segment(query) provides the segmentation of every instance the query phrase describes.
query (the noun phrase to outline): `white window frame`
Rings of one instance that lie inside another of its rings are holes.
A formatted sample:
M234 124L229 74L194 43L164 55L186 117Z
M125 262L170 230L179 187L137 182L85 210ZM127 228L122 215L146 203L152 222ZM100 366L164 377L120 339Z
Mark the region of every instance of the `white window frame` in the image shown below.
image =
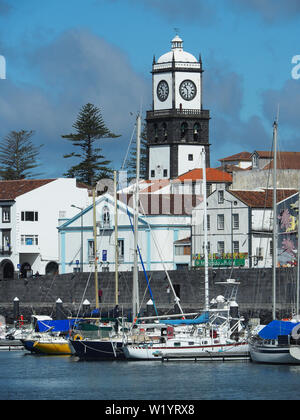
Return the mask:
M217 217L217 229L220 230L224 230L225 224L225 218L224 214L218 214Z

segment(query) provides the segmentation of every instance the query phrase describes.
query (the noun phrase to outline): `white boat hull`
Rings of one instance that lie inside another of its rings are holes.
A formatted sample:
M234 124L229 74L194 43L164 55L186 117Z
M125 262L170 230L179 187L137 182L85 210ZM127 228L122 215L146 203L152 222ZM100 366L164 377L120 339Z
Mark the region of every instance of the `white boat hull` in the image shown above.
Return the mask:
M300 364L300 360L292 356L293 352L292 347L288 346L280 347L276 346L272 347L271 346L255 345L250 344L249 347L251 360L256 363L275 364Z
M123 349L126 359L141 360L183 359L205 360L224 359L222 360L235 359L246 359L250 358L249 351L249 347L247 343L238 343L236 344L231 344L215 346L205 346L175 347L159 345L155 345L151 346L146 344L138 345L126 345Z

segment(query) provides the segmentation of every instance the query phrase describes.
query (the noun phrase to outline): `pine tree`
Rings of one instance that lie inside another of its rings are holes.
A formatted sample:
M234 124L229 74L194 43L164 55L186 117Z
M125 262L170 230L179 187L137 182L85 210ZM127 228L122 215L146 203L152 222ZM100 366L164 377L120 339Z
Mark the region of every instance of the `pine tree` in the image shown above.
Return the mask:
M40 166L37 161L40 149L44 145L36 146L32 143L31 139L34 134L34 131L20 130L22 131L12 131L4 138L2 143L0 143L0 177L5 180L13 180L36 177L42 174L32 172L32 170Z
M144 123L141 135L140 161L140 178L142 179L146 179L148 178L147 169L147 145L146 126ZM135 179L136 175L136 141L137 140L133 141L130 150L130 155L127 163L125 167L127 171L127 177L128 181Z
M76 157L82 159L78 164L71 167L65 175L68 177L75 177L79 180L93 187L97 181L103 176L103 173L111 172L111 169L107 167L111 162L104 157L101 153L101 148L95 146L95 141L104 138L115 138L119 136L112 133L106 126L104 122L99 108L89 103L81 108L76 121L72 126L76 130L76 134L62 135L62 137L71 141L73 145L80 148L82 152L81 154L73 152L64 156L64 158Z

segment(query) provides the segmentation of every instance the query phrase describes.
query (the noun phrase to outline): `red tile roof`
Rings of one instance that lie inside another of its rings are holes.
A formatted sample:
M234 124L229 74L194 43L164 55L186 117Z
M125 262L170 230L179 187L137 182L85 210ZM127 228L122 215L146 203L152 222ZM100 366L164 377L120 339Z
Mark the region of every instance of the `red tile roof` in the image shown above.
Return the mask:
M230 190L230 193L250 207L253 208L273 208L273 189L267 189L263 191L237 190ZM297 193L297 190L281 189L277 189L277 203Z
M252 160L251 156L252 154L248 152L241 152L234 155L221 159L219 159L220 162L224 162L235 161L239 160L240 161L250 161Z
M256 154L261 158L265 158L272 159L273 157L273 152L271 151L255 151L251 154L254 155L252 154Z
M300 169L300 152L279 152L277 156L277 169ZM265 170L274 168L273 167L273 159L271 162L267 164L264 168Z
M206 171L206 176L207 182L221 182L232 183L232 177L229 173L213 168L207 168ZM202 180L203 178L203 172L202 168L197 168L179 176L176 180L172 181L174 182L193 181Z
M23 179L21 180L16 180L0 181L0 200L13 200L17 197L49 183L55 180L55 179L32 180L28 179Z

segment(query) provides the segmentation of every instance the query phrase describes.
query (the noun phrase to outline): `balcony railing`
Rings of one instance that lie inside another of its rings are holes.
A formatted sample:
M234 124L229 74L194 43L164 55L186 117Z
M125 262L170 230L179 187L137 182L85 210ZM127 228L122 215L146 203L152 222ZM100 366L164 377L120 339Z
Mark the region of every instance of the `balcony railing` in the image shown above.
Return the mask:
M205 118L209 118L210 116L210 111L208 110L192 109L166 109L164 110L147 111L147 118L162 117L166 115L169 116L176 116L181 117L193 115L197 115L200 117Z

